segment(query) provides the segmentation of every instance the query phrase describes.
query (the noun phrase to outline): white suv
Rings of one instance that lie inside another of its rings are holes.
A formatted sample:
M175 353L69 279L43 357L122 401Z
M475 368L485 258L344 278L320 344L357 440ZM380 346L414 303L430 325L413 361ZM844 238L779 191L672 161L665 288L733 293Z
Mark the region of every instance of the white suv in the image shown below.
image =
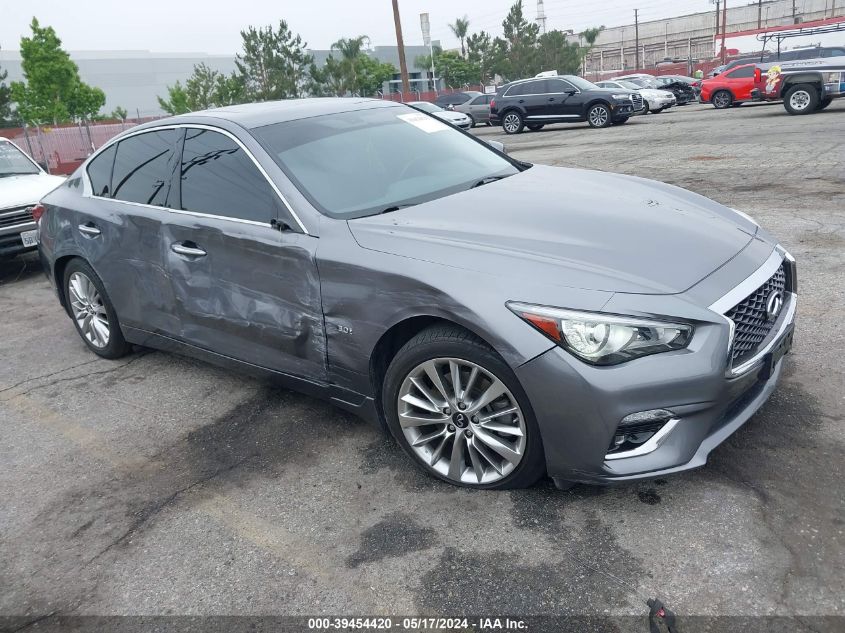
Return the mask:
M30 209L45 195L64 182L64 178L47 174L42 168L15 144L7 139L0 137L0 258L12 257L23 252L35 249L37 245L37 226Z

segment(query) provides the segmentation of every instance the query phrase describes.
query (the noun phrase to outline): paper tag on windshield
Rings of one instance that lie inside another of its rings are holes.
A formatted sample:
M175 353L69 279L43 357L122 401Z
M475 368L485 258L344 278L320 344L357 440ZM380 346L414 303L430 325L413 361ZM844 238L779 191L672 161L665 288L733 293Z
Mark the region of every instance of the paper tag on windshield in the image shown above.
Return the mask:
M398 118L422 130L427 133L431 133L449 129L446 124L434 118L421 113L409 113L407 114L397 115Z

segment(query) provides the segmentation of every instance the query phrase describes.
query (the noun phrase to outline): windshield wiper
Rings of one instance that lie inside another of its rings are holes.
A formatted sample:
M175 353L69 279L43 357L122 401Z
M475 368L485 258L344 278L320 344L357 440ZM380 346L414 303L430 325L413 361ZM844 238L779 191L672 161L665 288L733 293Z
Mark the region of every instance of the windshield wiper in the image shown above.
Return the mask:
M406 207L415 206L416 203L407 203L403 204L393 205L384 209L379 213L383 214L388 213L399 210Z
M499 176L494 176L486 177L480 180L473 184L471 188L475 188L480 186L494 182L502 179L508 177L507 175L503 175Z

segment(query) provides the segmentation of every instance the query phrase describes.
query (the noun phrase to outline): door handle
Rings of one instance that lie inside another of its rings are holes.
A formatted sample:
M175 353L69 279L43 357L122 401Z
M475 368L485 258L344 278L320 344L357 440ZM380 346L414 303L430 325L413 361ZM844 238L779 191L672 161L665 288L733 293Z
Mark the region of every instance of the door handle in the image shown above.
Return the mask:
M171 245L171 249L174 253L191 257L203 257L207 255L206 251L196 246L195 244L191 245L184 243L175 243Z
M78 228L80 232L91 237L95 237L101 235L101 230L92 223L89 222L84 224L79 224Z
M551 97L547 100L550 102L556 101L555 100L555 98L553 97Z
M518 99L518 103L524 103L524 99L520 99L519 101Z

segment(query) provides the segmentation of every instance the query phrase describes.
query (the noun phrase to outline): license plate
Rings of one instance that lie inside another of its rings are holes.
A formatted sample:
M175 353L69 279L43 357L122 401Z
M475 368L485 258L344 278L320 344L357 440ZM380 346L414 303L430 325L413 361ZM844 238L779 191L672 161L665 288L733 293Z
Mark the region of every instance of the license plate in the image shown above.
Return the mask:
M36 230L22 232L20 235L24 247L33 247L38 245L38 231Z
M766 380L771 376L778 363L790 350L793 342L794 326L790 326L788 330L778 343L774 349L766 355L763 368L763 376Z

